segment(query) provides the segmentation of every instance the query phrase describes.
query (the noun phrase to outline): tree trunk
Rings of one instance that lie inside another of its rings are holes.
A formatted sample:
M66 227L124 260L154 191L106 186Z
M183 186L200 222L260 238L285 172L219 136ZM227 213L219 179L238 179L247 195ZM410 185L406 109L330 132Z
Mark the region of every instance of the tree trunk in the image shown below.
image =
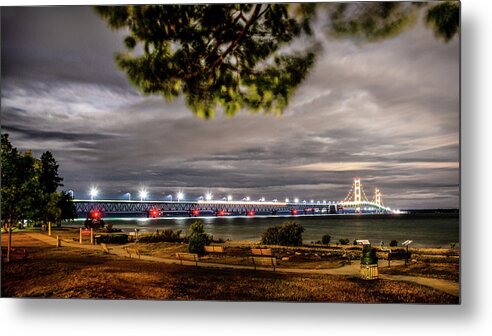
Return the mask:
M12 228L10 224L8 228L9 234L7 250L7 256L6 261L9 262L10 262L10 256L12 245Z

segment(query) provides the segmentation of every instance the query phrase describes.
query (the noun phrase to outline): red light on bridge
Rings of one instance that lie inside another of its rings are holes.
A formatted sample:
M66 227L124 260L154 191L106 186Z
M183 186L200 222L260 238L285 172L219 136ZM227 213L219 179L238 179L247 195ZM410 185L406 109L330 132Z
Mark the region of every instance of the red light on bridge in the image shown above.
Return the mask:
M292 209L291 211L291 215L297 215L298 211L296 209Z
M192 211L193 215L194 217L195 215L195 217L199 215L199 210L196 209Z
M254 210L250 210L248 213L248 216L254 216L255 214Z
M100 218L101 214L98 210L93 210L91 213L91 217L95 219L96 219Z
M154 219L155 218L157 217L159 213L158 210L151 210L151 215Z
M218 211L218 216L224 216L225 215L225 211L221 209L222 210Z

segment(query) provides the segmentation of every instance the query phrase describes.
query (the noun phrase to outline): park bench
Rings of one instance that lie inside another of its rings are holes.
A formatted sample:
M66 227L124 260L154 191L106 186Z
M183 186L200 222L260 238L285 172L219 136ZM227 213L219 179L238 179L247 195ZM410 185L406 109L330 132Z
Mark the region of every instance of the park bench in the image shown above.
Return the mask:
M176 256L180 261L181 266L183 264L183 260L192 261L194 261L196 266L198 266L198 254L190 253L176 253Z
M405 260L405 265L411 257L411 253L409 252L389 252L387 258L388 262L388 266L389 268L391 264L391 260Z
M110 247L109 249L106 243L100 243L102 251L104 252L102 253L109 254L110 254Z
M252 255L269 256L273 256L272 251L271 249L253 248L251 250Z
M204 249L206 253L221 254L225 254L225 250L223 246L204 246Z
M131 257L132 259L132 254L138 256L139 261L141 255L139 250L135 248L125 248L126 251L130 259Z
M255 271L258 265L259 266L264 266L273 267L274 272L275 271L277 263L277 262L276 258L270 257L253 257L251 258L254 266Z

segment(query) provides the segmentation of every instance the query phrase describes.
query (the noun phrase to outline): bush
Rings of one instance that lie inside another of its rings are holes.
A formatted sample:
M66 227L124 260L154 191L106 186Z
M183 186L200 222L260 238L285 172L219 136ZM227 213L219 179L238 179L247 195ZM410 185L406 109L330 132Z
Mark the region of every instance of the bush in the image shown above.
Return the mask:
M128 235L124 234L102 234L98 241L99 243L114 244L124 244L128 243Z
M326 234L322 236L322 241L321 239L322 244L328 245L329 244L331 240L331 236L327 234Z
M268 228L262 235L261 244L270 245L297 246L302 245L302 233L304 232L304 228L300 225L293 221L294 222L286 222L281 225L273 227Z
M211 241L211 236L207 235L204 231L204 226L201 221L197 221L191 225L189 229L188 244L188 251L191 253L204 254L204 246L208 245Z
M182 231L178 229L175 233L173 230L169 229L165 229L161 234L158 230L155 234L147 235L145 235L139 236L139 242L144 243L170 242L182 242L184 239L180 237Z
M391 240L391 243L390 241L389 246L394 247L398 246L398 241L396 240Z
M345 239L339 239L339 243L342 245L348 245L349 243L349 239L347 238L343 238Z

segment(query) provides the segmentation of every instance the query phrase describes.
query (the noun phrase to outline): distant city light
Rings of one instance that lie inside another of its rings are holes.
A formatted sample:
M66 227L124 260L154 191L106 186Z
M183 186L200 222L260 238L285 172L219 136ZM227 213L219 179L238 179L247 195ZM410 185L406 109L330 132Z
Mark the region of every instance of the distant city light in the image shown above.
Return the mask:
M289 198L286 198L285 201L287 204L289 202Z
M146 199L148 195L148 193L145 189L141 189L139 193L140 199L142 201Z
M96 197L98 193L98 189L94 187L92 187L90 191L90 196L92 201L95 197Z
M314 203L314 200L311 200L310 202L311 204Z
M299 199L297 198L295 198L294 201L294 203L299 203Z
M184 199L184 193L182 192L178 192L177 195L177 199L178 203L179 201Z
M228 202L232 201L232 196L230 195L227 196L227 201L230 201Z
M212 199L212 194L211 193L207 193L205 197L207 201L211 201Z

